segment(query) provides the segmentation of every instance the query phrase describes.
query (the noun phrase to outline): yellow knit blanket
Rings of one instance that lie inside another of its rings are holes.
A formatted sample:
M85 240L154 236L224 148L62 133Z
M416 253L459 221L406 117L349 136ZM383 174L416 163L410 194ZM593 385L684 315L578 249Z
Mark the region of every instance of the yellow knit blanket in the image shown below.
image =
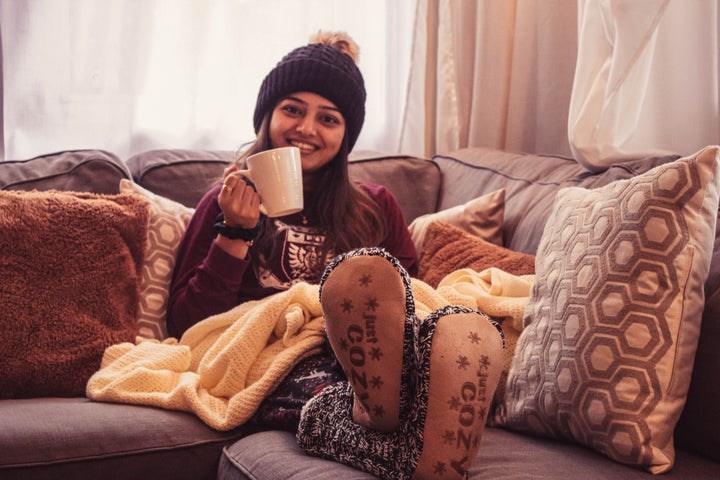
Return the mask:
M318 286L300 283L288 290L262 300L242 304L224 313L209 318L188 329L180 340L169 339L161 343L153 340L138 339L136 344L126 343L111 346L105 351L100 370L91 377L86 388L87 396L93 400L148 405L169 409L192 412L213 429L229 430L245 423L253 414L261 403L300 360L317 352L325 339L322 311L318 298ZM532 277L516 277L496 269L490 269L480 273L469 270L460 270L446 277L436 290L419 280L412 280L418 318L422 318L434 310L449 304L476 308L492 316L512 318L512 323L520 325Z

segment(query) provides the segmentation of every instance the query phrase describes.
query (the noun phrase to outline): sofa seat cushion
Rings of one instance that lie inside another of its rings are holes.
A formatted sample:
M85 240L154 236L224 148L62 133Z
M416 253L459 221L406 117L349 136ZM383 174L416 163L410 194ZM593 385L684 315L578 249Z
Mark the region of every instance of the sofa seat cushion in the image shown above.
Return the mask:
M564 442L528 436L498 428L487 427L484 432L480 449L468 472L469 480L491 479L574 480L604 480L611 478L629 480L654 478L651 474L612 461L588 448ZM377 478L366 473L337 462L307 455L298 446L293 434L279 431L268 431L249 435L224 449L218 471L218 480L337 480L362 480ZM718 464L686 452L679 450L675 468L663 476L663 480L686 479L700 480L717 478Z
M238 441L232 445L224 448L218 469L218 480L242 480L249 479L258 480L297 479L320 480L360 480L373 479L377 477L335 461L307 455L298 445L294 434L284 431L266 431L256 433Z
M242 437L244 431L240 429L227 432L218 432L206 426L195 415L149 407L93 402L85 398L38 398L32 399L0 401L0 479L27 478L101 478L105 479L150 478L196 479L214 478L222 447Z
M657 477L642 470L611 461L604 456L588 448L575 444L521 434L498 428L485 428L480 449L469 470L469 479L518 480L522 479L533 480L600 480L615 479L630 480L651 479ZM684 451L677 451L676 463L673 469L662 475L662 480L689 479L697 480L717 478L718 464Z

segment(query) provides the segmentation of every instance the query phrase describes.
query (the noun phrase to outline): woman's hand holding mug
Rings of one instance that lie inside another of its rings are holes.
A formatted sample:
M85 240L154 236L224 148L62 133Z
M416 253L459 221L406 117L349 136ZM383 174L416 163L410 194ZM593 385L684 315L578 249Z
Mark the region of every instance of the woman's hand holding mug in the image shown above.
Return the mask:
M218 197L218 202L227 225L233 227L252 228L256 226L258 222L260 213L260 196L256 191L252 184L242 177L242 173L237 166L232 166L224 171L224 175L223 186Z

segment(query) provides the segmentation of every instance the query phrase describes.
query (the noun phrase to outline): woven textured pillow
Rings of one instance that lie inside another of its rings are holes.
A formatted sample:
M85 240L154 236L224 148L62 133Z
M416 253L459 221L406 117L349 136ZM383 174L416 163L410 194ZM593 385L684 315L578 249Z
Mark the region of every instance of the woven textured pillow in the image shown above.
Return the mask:
M188 223L195 210L179 203L156 194L124 178L120 183L120 193L137 193L149 201L150 207L147 250L142 270L141 297L138 319L139 335L148 338L162 340L167 337L166 314L171 279L178 248Z
M594 190L573 187L559 191L536 255L536 278L525 312L525 327L519 339L507 382L504 418L496 419L512 429L576 441L600 452L617 461L659 473L669 470L674 462L673 431L686 400L704 305L704 283L707 277L714 238L720 181L718 169L718 147L709 147L692 156L659 166L641 175Z
M512 251L466 232L459 228L440 221L433 221L428 225L423 248L419 253L418 278L435 288L445 276L459 269L468 268L481 272L487 268L494 267L514 275L529 275L535 273L535 256Z

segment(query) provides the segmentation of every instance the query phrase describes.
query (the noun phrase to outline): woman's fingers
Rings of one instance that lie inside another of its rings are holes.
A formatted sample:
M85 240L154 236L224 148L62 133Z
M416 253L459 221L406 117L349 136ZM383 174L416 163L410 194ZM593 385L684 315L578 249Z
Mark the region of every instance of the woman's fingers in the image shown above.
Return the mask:
M226 168L223 173L223 179L227 178L228 176L234 172L239 170L239 167L236 165L230 165L232 166Z
M226 174L223 181L225 187L226 185L230 191L240 182L245 185L251 186L255 191L256 189L252 182L243 174L247 171L239 171L237 167L232 167L225 170L227 174Z
M225 222L232 226L241 226L245 228L251 228L256 225L260 214L260 199L255 189L241 178L236 175L229 175L225 179L218 197L218 202L225 218Z
M235 175L229 175L224 180L220 194L230 196L234 194L239 198L241 198L252 193L257 195L255 189L251 183L242 177Z
M233 168L237 171L237 167L231 167L225 170L226 174L223 180L223 187L222 192L231 193L236 186L237 186L239 182L245 183L238 175L234 175L233 172L227 172Z

